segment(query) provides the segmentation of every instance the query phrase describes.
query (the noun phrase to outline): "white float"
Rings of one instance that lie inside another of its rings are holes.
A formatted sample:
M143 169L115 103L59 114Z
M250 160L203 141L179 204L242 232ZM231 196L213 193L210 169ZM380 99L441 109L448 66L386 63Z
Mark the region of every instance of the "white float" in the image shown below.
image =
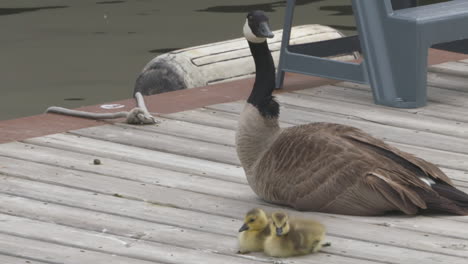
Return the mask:
M145 95L204 86L217 83L250 77L255 73L255 69L248 45L244 37L235 39L172 51L158 56L151 60L143 69L135 84L135 92L139 91ZM305 25L293 27L291 35L290 44L301 44L339 38L344 36L342 33L328 26L318 25ZM273 56L276 66L278 62L279 52L281 42L282 30L274 31L275 37L268 40L269 46ZM342 60L351 60L356 58L354 54L346 54L335 57L335 59Z

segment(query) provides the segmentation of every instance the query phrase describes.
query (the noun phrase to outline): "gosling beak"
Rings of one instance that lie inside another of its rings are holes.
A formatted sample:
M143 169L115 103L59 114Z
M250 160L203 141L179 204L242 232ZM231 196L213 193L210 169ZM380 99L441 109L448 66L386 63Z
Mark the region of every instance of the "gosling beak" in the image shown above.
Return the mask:
M249 226L248 228L247 224L244 223L240 229L239 228L239 232L242 232L249 229Z
M274 36L274 35L270 29L268 22L261 22L259 25L259 31L258 29L259 36L257 37L273 38Z
M277 236L281 236L283 231L282 227L278 228L276 228L276 232Z

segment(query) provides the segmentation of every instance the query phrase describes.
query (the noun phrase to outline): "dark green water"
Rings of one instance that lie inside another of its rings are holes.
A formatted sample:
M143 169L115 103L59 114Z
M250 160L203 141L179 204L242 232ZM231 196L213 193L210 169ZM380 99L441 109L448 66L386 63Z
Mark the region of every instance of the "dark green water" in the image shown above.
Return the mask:
M101 0L94 1L80 0L0 0L0 120L9 119L41 113L49 106L55 105L73 108L81 106L103 103L131 97L135 80L142 67L156 55L175 49L198 45L240 37L245 15L249 10L260 9L268 12L273 29L282 28L283 14L286 1L250 0L241 1L223 0ZM297 0L295 24L322 24L334 26L346 34L353 34L355 29L349 0Z

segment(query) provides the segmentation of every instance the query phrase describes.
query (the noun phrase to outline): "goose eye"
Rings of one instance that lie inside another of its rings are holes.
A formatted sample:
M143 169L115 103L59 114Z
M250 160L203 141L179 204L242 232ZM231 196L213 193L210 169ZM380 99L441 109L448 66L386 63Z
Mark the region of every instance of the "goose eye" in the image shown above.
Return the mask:
M250 221L248 222L254 222L256 220L252 218L248 220Z

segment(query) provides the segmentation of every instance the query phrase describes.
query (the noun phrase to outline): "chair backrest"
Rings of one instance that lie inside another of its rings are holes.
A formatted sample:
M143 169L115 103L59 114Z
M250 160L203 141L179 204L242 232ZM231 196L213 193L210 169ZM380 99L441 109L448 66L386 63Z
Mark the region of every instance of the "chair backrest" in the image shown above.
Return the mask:
M381 1L375 1L378 2L383 2L382 5L382 6L384 9L383 11L388 15L392 13L393 13L394 9L393 8L392 0L385 0Z
M354 11L364 10L368 10L374 12L381 17L386 17L392 14L393 13L392 0L352 0L353 4L353 7Z

